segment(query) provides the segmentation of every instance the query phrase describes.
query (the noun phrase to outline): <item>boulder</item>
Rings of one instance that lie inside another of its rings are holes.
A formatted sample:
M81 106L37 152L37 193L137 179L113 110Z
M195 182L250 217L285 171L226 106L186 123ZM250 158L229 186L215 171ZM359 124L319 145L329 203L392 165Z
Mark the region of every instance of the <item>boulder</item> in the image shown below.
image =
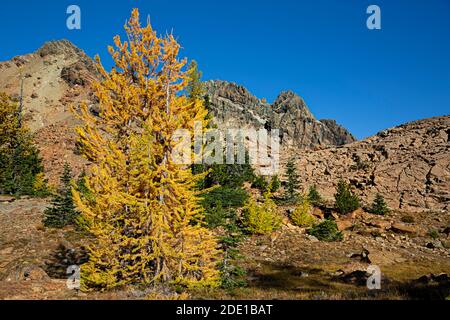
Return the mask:
M15 197L3 195L0 195L0 203L10 203L15 201L16 200Z
M440 273L442 274L428 274L421 277L415 280L413 282L427 284L435 283L442 284L446 284L450 283L450 279L449 275L445 273Z
M354 270L344 271L346 270L338 270L333 278L336 281L338 281L359 286L367 286L369 277L373 274L369 270L362 266L358 268L354 268ZM390 280L381 272L381 280L382 284L390 283Z
M450 236L450 227L446 227L443 231L443 233L447 235L448 236Z
M321 209L314 207L311 213L313 216L319 219L324 219L324 213Z
M374 220L367 223L370 226L382 229L389 229L391 227L391 223L389 221L381 220Z
M339 214L337 212L333 211L331 211L330 216L335 220L339 220L340 218Z
M393 223L391 229L394 231L398 233L406 233L413 234L418 232L418 230L416 227L400 223Z
M369 255L369 250L368 250L365 248L363 248L361 252L355 252L348 255L346 256L352 259L356 258L360 260L362 262L366 263L370 263L370 261L368 257Z
M308 234L307 233L306 238L312 242L319 242L319 240L314 236Z
M356 270L354 271L349 273L345 273L336 278L336 279L345 283L349 283L354 284L359 286L363 286L367 284L367 280L370 275L366 270Z
M340 218L343 219L354 219L356 218L364 215L364 210L360 208L358 208L352 212L347 214Z
M334 147L310 152L298 150L295 155L299 158L298 165L298 171L303 189L307 189L309 185L316 185L322 196L326 199L332 199L336 189L337 180L342 179L350 183L354 191L365 205L372 203L377 192L383 196L388 207L392 210L398 210L402 212L412 212L437 211L448 212L450 208L450 155L448 147L450 139L450 116L444 116L420 120L401 125L387 130L387 135L374 136L339 147Z
M0 250L0 257L2 257L10 255L14 251L14 247L7 247L5 248Z
M44 270L40 267L36 265L32 264L25 263L23 264L17 264L9 268L9 271L3 279L5 281L11 282L12 281L46 281L51 279Z
M348 229L352 227L353 225L352 221L348 220L340 220L335 222L339 231L347 230Z
M438 249L443 248L443 246L442 242L438 240L433 240L435 241L430 242L429 241L426 245L427 248L432 249Z

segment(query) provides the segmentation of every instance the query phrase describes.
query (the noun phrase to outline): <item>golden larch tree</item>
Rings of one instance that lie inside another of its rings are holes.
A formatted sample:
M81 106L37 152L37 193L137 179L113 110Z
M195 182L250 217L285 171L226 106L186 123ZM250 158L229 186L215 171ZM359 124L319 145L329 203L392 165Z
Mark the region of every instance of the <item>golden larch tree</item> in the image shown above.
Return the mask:
M194 121L204 121L207 113L200 98L190 99L184 94L189 81L188 72L184 71L186 62L177 58L180 46L171 34L160 38L148 22L146 26L140 26L138 9L134 9L130 19L125 26L127 41L122 41L118 35L114 39L115 47L108 47L115 64L110 72L106 71L97 56L97 64L103 79L94 86L99 102L100 114L93 116L86 105L75 111L84 124L77 129L82 154L93 163L92 170L85 182L90 195L89 200L75 189L73 195L81 216L80 220L95 239L89 248L89 261L81 267L82 289L105 289L125 284L175 283L189 287L218 285L219 276L216 266L220 254L215 237L202 224L198 217L203 215L203 210L199 203L199 195L195 188L202 176L194 175L188 166L175 163L171 156L177 142L172 137L176 130L181 128L193 131Z

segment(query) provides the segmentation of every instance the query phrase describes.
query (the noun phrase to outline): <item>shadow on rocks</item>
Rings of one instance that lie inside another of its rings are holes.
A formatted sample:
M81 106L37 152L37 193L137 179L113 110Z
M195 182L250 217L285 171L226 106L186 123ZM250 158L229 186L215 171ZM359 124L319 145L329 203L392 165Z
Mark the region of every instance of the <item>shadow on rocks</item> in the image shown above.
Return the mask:
M57 248L51 255L45 263L44 269L48 275L52 278L63 279L67 278L67 270L69 266L74 265L81 265L88 261L88 257L87 252L85 248L80 248L76 249L70 248L63 244L59 244Z

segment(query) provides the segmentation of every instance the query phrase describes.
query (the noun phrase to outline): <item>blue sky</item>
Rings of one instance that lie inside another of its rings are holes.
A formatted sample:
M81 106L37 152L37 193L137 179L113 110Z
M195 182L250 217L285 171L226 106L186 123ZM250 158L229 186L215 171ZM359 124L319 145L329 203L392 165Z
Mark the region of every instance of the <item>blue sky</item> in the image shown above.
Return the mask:
M450 0L374 0L370 1L360 0L271 0L184 1L148 0L105 1L101 0L3 1L0 13L0 34L1 38L0 61L7 60L16 55L32 52L48 40L67 38L92 56L98 53L107 66L111 65L106 48L111 43L114 35L123 31L123 25L133 7L139 7L143 17L150 15L153 27L161 33L172 30L183 46L182 55L198 61L205 79L224 79L244 85L255 95L273 101L281 90L291 89L303 97L317 118L334 118L359 138L367 137L383 129L409 121L427 117L450 114ZM69 31L66 27L66 8L71 4L79 5L82 12L82 30ZM382 30L368 30L366 26L366 9L371 3L381 7Z

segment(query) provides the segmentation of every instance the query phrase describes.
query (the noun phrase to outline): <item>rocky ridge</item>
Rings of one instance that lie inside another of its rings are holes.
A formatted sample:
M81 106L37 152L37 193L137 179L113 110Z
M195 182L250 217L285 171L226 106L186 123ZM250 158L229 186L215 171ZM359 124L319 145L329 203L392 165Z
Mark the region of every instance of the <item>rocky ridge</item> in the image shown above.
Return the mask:
M298 152L297 157L297 164L299 174L305 190L311 185L315 184L318 188L328 199L332 199L338 180L342 178L350 182L366 204L370 203L377 193L383 194L392 209L413 211L430 210L436 210L448 213L450 209L450 116L443 116L415 121L382 131L375 135L364 140L341 146L313 152Z
M0 90L5 92L18 99L21 88L21 79L23 79L23 115L27 125L35 135L35 140L43 157L45 169L52 183L56 183L65 161L69 162L77 173L86 164L82 157L77 155L75 151L75 134L73 129L76 125L77 121L70 111L71 105L77 105L84 100L91 104L95 99L92 94L91 84L99 77L93 61L81 50L66 40L48 42L33 53L15 57L9 61L0 62Z
M272 105L254 96L244 87L230 82L218 80L206 81L207 94L209 101L209 108L213 112L216 121L220 128L253 128L279 129L282 146L305 149L318 149L331 146L336 146L354 142L355 138L348 131L333 120L317 120L311 112L303 99L292 91L282 91Z

